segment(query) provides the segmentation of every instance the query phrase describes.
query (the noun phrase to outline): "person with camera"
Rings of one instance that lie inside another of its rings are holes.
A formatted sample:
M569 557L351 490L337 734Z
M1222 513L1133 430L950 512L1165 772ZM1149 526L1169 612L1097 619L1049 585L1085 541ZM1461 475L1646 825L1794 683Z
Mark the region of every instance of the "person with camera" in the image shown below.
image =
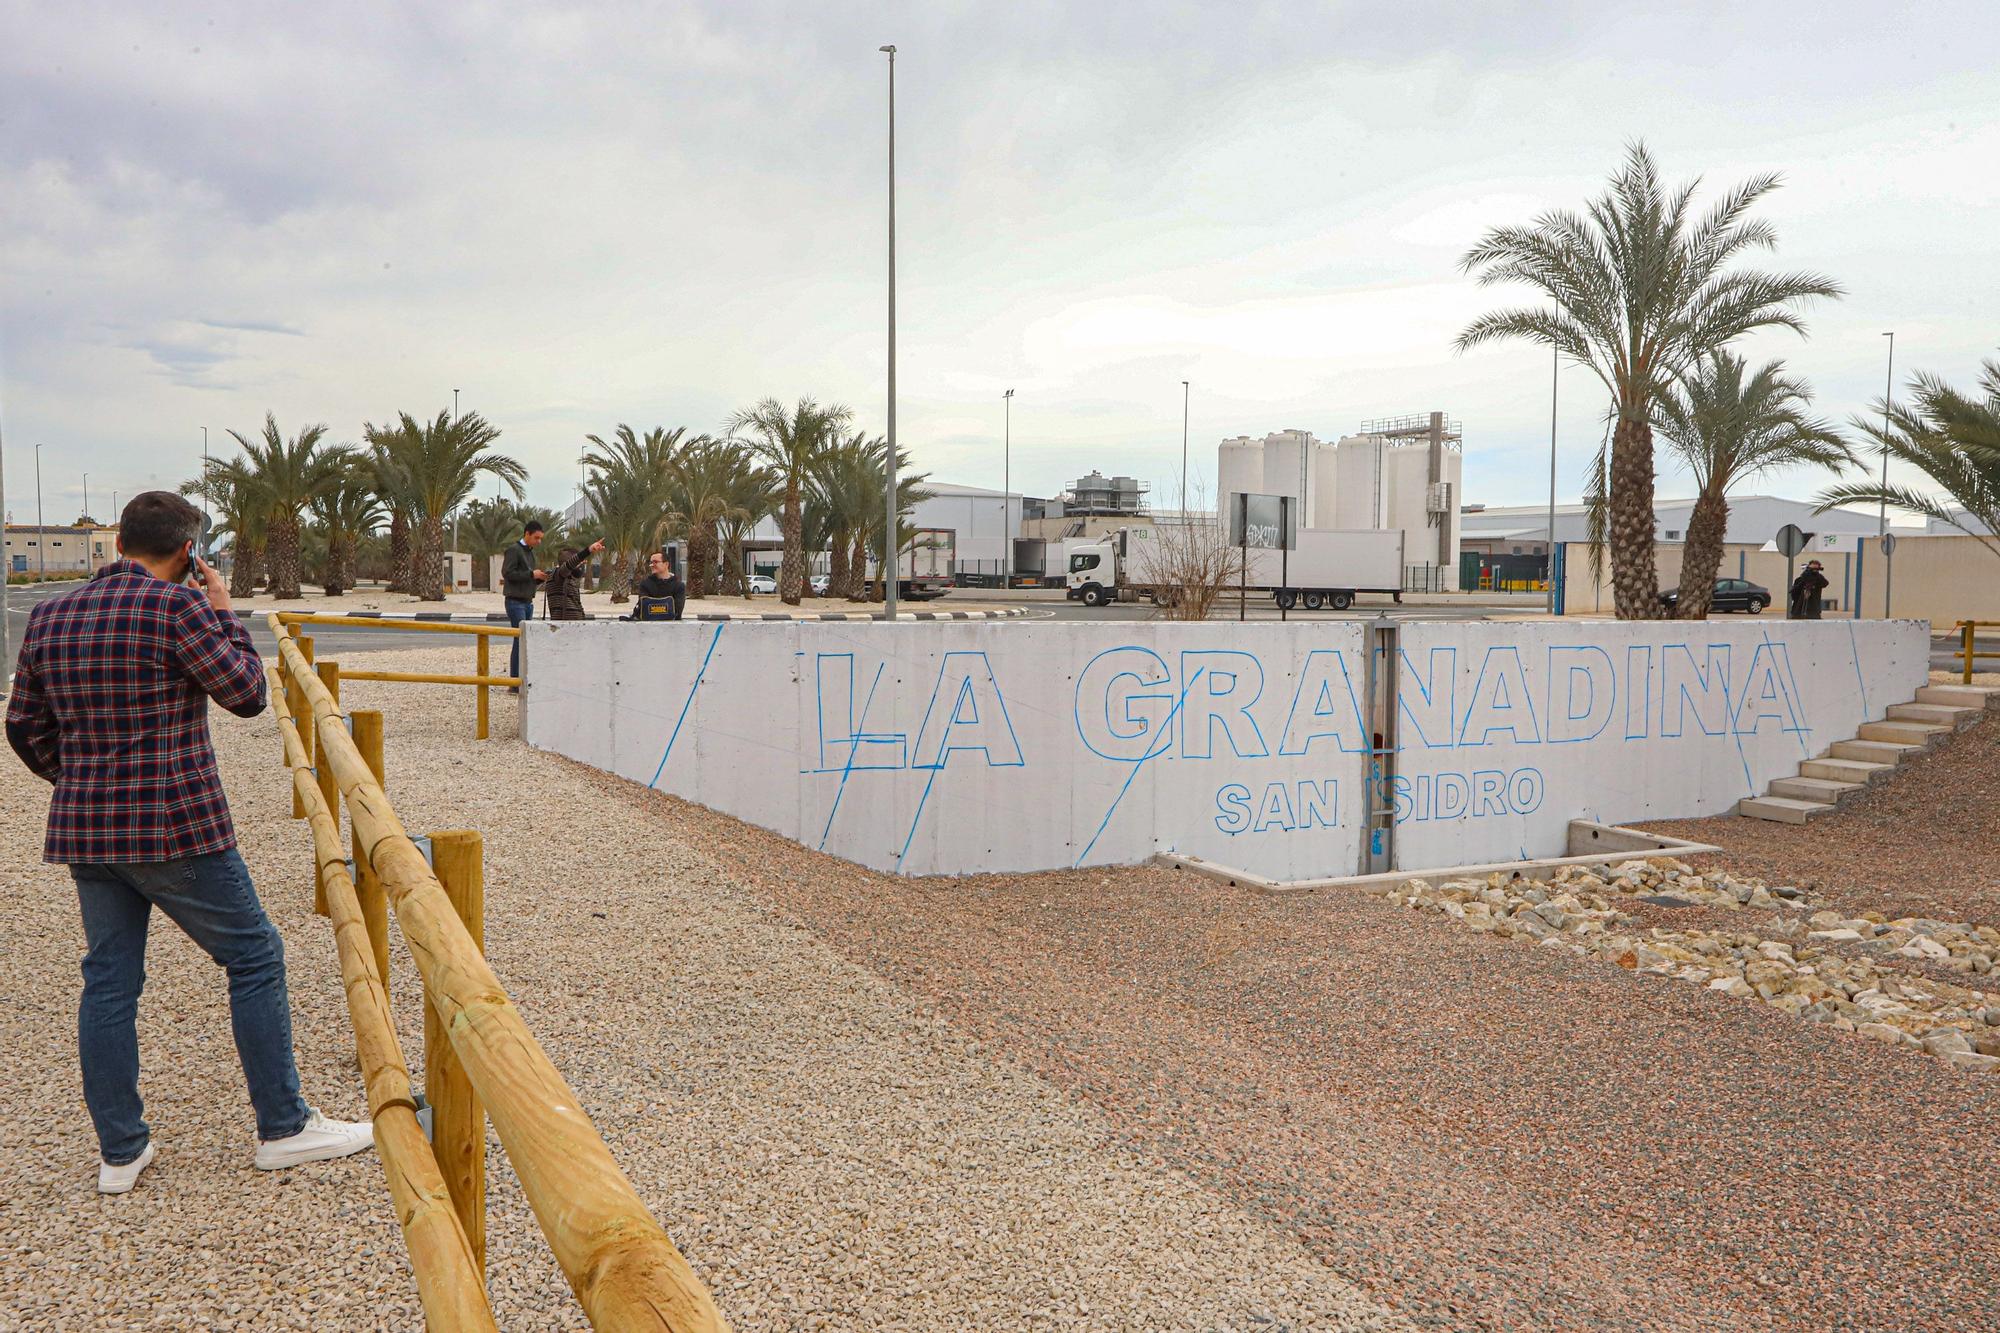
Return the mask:
M267 705L265 668L233 608L225 579L194 550L203 515L179 495L155 490L135 497L122 512L116 543L120 556L76 591L38 603L28 620L5 724L7 740L28 768L53 785L43 859L67 866L77 891L86 947L77 1029L83 1093L101 1150L97 1189L109 1195L129 1191L156 1156L140 1093L136 1020L151 912L158 907L227 974L233 1034L256 1120L255 1166L266 1171L353 1154L373 1145L372 1124L334 1121L303 1101L295 1064L282 939L265 914L238 848L207 725L210 698L241 718L257 717Z
M537 567L536 550L544 539L544 525L535 519L525 523L522 537L505 552L502 565L503 604L509 625L516 628L533 615L537 585L547 580L547 573ZM515 637L510 655L509 676L518 679L520 674L520 639ZM518 695L519 687L513 686L508 692Z
M604 549L605 542L600 538L585 549L565 548L556 566L548 571L543 586L547 599L549 620L575 621L589 618L582 603L584 573L590 557Z

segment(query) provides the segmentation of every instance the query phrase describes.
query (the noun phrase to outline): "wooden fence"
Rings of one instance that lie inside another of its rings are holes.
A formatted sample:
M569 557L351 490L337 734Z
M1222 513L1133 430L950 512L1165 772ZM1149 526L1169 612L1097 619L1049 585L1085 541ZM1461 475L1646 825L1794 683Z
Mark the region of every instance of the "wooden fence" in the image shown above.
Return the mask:
M484 1119L489 1115L547 1240L594 1329L706 1333L728 1329L709 1293L633 1190L567 1083L533 1037L481 952L482 896L478 834L434 835L430 860L406 834L383 791L380 714L342 712L337 663L313 663L288 625L270 617L280 656L270 675L298 816L311 822L317 868L316 893L333 925L378 1146L430 1329L455 1331L496 1328L484 1292ZM424 984L429 1082L437 1141L425 1141L406 1063L397 1045L386 986L387 908L393 908ZM338 816L343 798L353 827L354 873L344 857Z

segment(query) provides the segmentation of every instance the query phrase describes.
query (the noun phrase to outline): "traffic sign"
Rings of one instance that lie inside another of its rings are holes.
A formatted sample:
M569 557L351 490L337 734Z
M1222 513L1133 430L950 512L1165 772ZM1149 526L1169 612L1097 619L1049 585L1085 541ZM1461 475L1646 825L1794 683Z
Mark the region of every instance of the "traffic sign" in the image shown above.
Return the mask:
M1811 535L1800 529L1796 524L1786 524L1776 534L1776 543L1780 552L1789 558L1794 557L1806 547Z
M1880 538L1880 546L1885 557L1892 557L1898 538L1892 533L1884 533Z

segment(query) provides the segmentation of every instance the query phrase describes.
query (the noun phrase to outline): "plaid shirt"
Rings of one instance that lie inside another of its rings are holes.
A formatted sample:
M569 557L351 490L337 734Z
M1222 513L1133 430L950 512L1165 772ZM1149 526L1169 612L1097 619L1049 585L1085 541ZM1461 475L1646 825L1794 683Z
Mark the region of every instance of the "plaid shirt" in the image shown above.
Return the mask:
M7 738L31 769L54 784L44 859L56 863L137 863L170 861L231 849L236 841L206 721L210 696L237 716L255 717L268 703L263 665L242 622L214 611L202 591L156 578L133 560L107 564L82 589L39 603L32 611L21 649L6 724Z

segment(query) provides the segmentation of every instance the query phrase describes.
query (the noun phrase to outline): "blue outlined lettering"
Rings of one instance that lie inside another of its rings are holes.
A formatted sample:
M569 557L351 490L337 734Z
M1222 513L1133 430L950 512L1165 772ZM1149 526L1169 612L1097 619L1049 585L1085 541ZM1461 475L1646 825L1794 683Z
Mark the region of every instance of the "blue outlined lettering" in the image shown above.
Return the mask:
M1262 695L1265 669L1255 655L1238 650L1190 651L1181 653L1182 679L1192 681L1205 672L1207 678L1203 688L1189 691L1182 718L1181 753L1184 758L1212 758L1213 730L1218 722L1236 758L1262 758L1270 753L1250 709Z
M1411 734L1426 749L1450 748L1454 745L1457 718L1457 656L1455 647L1434 647L1430 650L1427 675L1419 678L1408 650L1399 650L1403 667L1399 691L1400 710ZM1399 737L1399 749L1412 748Z
M1548 702L1546 707L1548 739L1551 743L1574 743L1594 739L1608 724L1614 712L1617 691L1615 667L1608 653L1596 646L1559 646L1550 648L1548 658Z
M1335 650L1319 649L1307 653L1281 736L1279 754L1289 756L1306 754L1314 741L1330 737L1343 752L1365 752L1368 748L1358 700L1343 654Z
M1662 655L1662 705L1660 735L1669 738L1682 736L1688 704L1692 703L1696 726L1708 737L1728 734L1730 649L1727 643L1707 645L1707 667L1696 665L1691 644L1665 644Z
M943 768L953 751L980 751L990 767L1024 766L1021 749L985 651L954 651L945 653L916 742L913 768Z
M1504 733L1517 743L1540 743L1541 737L1518 648L1510 645L1487 649L1460 732L1460 746L1484 746L1495 733Z
M1074 712L1079 739L1093 754L1131 764L1161 751L1171 740L1171 715L1177 707L1175 692L1170 689L1173 674L1163 659L1149 648L1125 646L1099 652L1077 675Z

